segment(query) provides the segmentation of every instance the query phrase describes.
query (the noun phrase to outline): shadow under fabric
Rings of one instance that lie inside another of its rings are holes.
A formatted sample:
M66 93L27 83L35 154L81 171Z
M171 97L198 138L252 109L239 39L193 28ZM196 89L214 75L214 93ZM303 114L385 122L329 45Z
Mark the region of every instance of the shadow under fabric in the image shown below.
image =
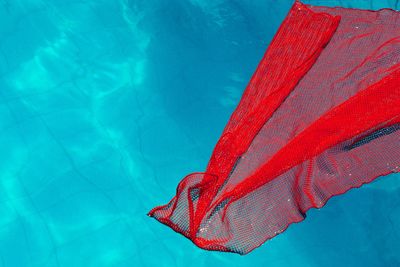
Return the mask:
M152 209L149 215L189 238L199 247L210 250L228 251L245 254L283 231L292 223L302 221L307 210L324 206L328 199L369 182L378 177L400 171L400 13L389 9L375 11L305 5L296 1L283 22L263 57L245 90L239 104L231 116L213 152L205 172L189 174L179 183L175 197L166 205Z

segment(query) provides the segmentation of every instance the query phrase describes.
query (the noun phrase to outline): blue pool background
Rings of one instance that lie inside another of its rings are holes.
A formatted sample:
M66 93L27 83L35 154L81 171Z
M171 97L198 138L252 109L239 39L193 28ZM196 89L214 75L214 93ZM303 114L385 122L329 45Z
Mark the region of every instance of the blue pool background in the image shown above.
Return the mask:
M384 177L371 184L330 200L323 209L310 211L305 222L290 227L287 231L246 256L200 250L185 238L145 215L154 205L165 204L174 194L177 183L189 172L204 170L213 147L271 39L294 1L284 0L177 0L173 1L129 0L68 1L22 0L1 0L0 6L0 147L2 151L0 165L0 266L14 267L25 266L247 266L400 266L400 174ZM376 9L384 7L400 8L396 0L325 1L309 0L310 4Z

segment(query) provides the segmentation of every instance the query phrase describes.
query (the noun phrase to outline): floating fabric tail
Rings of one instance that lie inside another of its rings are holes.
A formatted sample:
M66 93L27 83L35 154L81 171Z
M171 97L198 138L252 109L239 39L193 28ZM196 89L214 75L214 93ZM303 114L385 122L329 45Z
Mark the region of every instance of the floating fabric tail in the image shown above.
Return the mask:
M304 220L307 209L323 207L328 199L380 177L400 170L400 13L387 8L377 11L309 6L296 1L283 22L263 57L245 90L239 104L233 113L215 147L205 172L188 174L178 185L176 196L166 205L152 209L149 215L184 235L201 248L246 254L286 229L290 224Z

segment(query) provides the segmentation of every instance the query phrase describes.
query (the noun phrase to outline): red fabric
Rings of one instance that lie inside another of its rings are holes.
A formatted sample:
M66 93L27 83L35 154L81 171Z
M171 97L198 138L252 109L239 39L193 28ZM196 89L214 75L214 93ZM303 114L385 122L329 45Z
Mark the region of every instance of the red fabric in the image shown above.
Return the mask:
M244 92L241 100L226 126L222 135L215 147L206 171L189 175L182 180L178 187L176 196L166 205L155 208L148 214L189 238L197 245L205 249L235 252L245 254L286 229L292 223L303 220L308 209L323 206L329 198L371 181L380 176L399 171L400 161L400 22L400 13L387 9L376 11L309 6L296 1L267 50Z

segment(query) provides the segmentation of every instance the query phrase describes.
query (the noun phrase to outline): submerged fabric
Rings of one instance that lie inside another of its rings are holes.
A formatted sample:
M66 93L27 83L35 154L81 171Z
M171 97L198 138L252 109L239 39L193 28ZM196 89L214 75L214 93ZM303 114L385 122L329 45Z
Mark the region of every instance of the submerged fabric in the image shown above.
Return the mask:
M292 223L303 220L308 209L323 206L329 198L371 181L380 176L400 171L400 14L390 9L384 9L376 12L363 10L309 6L296 1L270 45L250 81L237 108L232 115L215 147L205 173L193 173L185 177L178 186L176 196L166 205L155 208L148 214L189 238L197 245L205 249L236 252L244 255L286 229Z

